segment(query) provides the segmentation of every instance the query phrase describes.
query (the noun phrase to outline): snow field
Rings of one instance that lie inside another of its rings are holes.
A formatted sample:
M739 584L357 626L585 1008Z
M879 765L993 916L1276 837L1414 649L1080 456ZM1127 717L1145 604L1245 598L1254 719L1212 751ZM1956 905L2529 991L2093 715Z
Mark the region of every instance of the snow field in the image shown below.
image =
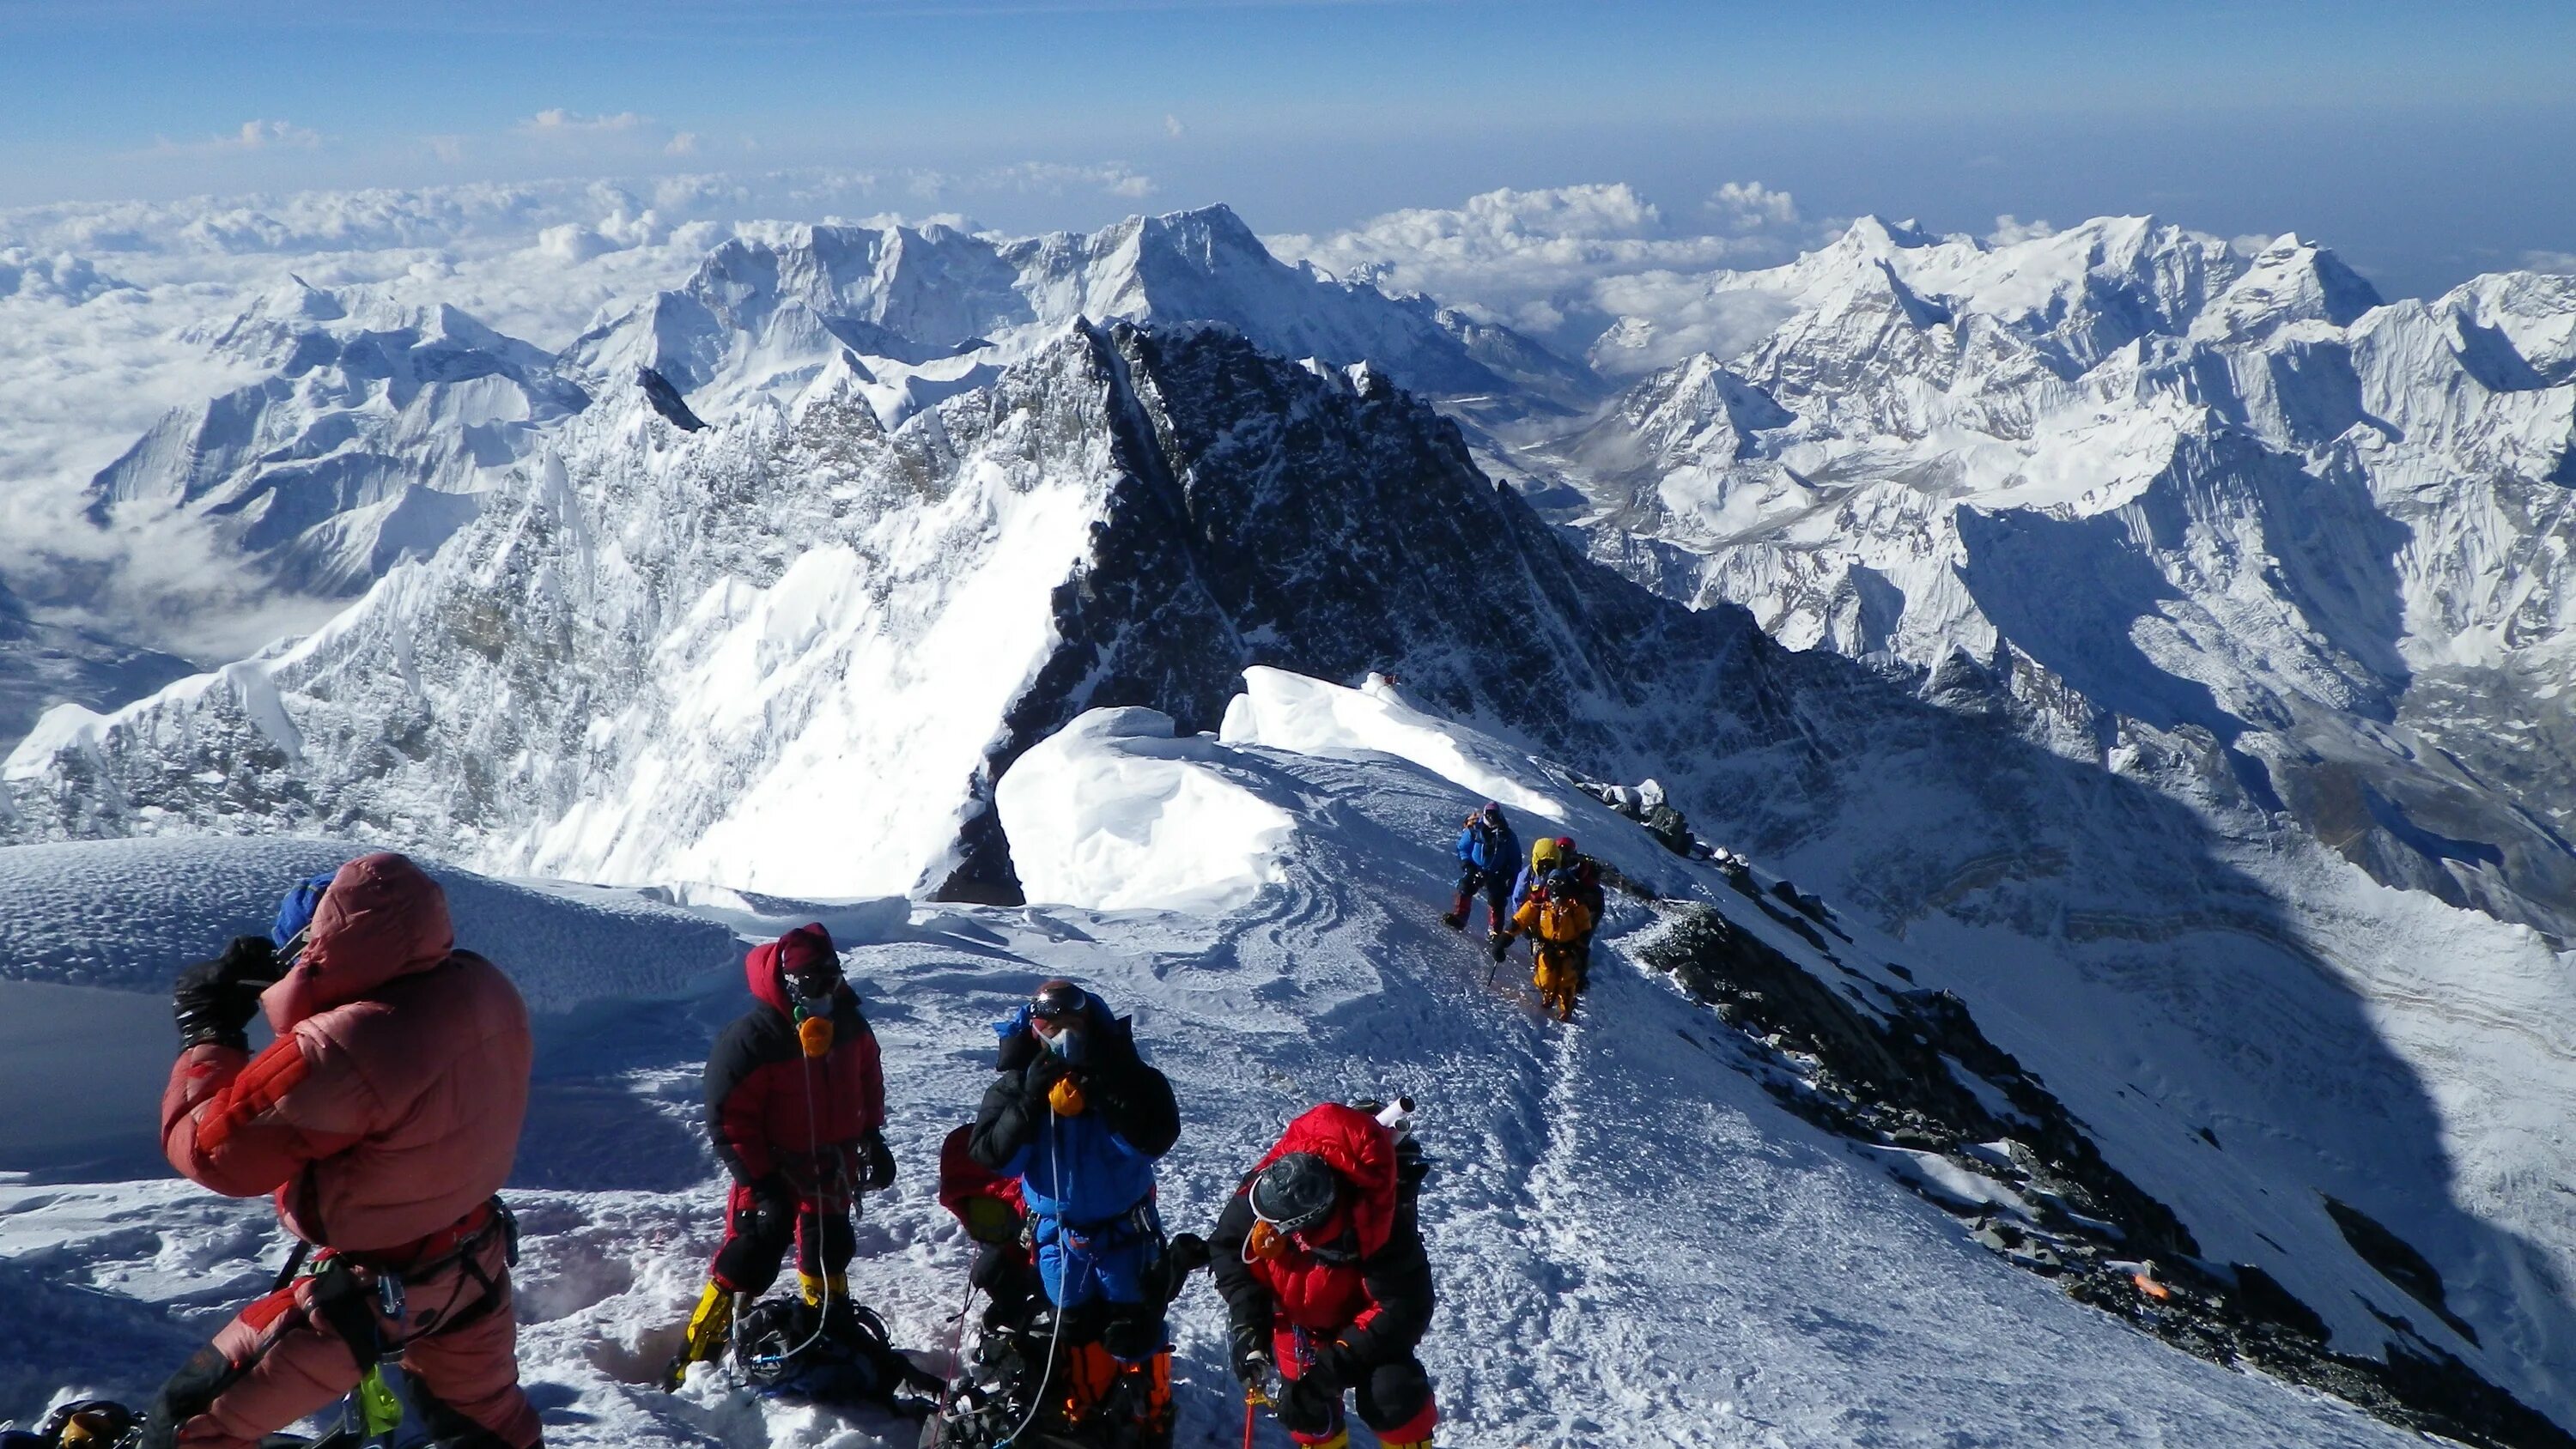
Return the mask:
M1142 1049L1173 1078L1187 1127L1162 1176L1162 1209L1172 1229L1204 1229L1240 1174L1295 1112L1323 1096L1412 1095L1435 1167L1423 1205L1442 1303L1423 1357L1439 1382L1451 1445L1891 1445L2002 1441L2393 1445L2401 1436L2349 1408L2175 1353L2006 1266L1879 1169L1781 1110L1735 1065L1729 1032L1619 953L1647 913L1618 905L1584 1016L1570 1031L1536 1019L1519 956L1487 986L1486 959L1436 922L1450 889L1453 823L1483 797L1388 754L1305 754L1243 742L1221 768L1293 816L1270 882L1225 915L1064 908L847 908L847 963L885 1047L899 1185L867 1205L852 1282L906 1344L943 1363L970 1256L930 1180L937 1141L970 1113L987 1079L992 1023L1046 975L1072 975L1136 1017ZM704 1371L678 1396L651 1388L718 1234L719 1175L702 1143L696 1075L712 1032L746 1005L737 975L709 970L690 990L641 1000L601 991L541 1018L537 1097L512 1194L527 1231L520 1272L523 1371L556 1444L909 1446L908 1427L747 1400ZM63 1388L141 1395L272 1268L279 1247L264 1203L226 1203L180 1183L0 1186L0 1321L49 1324L49 1343L1 1385L0 1412L28 1413ZM1181 1444L1240 1442L1218 1299L1202 1282L1175 1309ZM795 918L796 903L727 897L719 908L767 924ZM1112 758L1137 740L1130 720L1073 731ZM1069 788L1070 818L1124 827L1120 807ZM1604 823L1586 843L1615 858L1644 842ZM244 898L267 887L269 861L242 857ZM579 912L586 896L530 893L535 909ZM1074 778L1125 789L1116 770L1073 769Z

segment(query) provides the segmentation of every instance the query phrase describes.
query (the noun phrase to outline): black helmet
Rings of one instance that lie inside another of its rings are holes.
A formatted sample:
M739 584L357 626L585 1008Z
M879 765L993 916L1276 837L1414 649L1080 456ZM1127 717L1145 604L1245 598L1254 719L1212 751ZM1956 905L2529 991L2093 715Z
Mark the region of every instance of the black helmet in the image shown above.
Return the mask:
M1256 1217L1282 1233L1297 1233L1313 1228L1331 1214L1341 1190L1338 1177L1319 1155L1297 1151L1279 1158L1255 1178L1249 1191L1250 1204Z

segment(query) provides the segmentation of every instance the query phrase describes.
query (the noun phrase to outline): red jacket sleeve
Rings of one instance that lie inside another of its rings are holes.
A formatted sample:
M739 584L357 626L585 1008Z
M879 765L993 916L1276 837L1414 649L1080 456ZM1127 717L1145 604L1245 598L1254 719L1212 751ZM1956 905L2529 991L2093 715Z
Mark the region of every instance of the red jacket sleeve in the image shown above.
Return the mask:
M162 1103L162 1141L168 1162L187 1178L229 1197L266 1195L291 1180L307 1163L342 1152L363 1138L374 1096L362 1078L320 1042L299 1033L284 1036L254 1058L235 1048L206 1044L184 1051L174 1066Z
M740 1078L712 1108L711 1127L717 1153L743 1183L754 1183L772 1174L774 1163L765 1125L768 1074L753 1071Z

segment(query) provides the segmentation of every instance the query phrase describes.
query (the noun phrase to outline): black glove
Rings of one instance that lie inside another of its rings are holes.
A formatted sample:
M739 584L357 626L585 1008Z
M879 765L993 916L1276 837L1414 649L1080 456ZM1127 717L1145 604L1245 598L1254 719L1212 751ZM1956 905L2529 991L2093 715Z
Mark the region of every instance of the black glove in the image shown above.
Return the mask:
M1030 1102L1040 1107L1046 1107L1049 1092L1057 1081L1068 1075L1071 1070L1063 1060L1052 1053L1043 1051L1027 1065L1023 1077L1023 1092Z
M1505 959L1514 938L1510 933L1497 933L1492 936L1490 942L1490 952L1492 960L1498 963Z
M1252 1335L1237 1332L1232 1358L1233 1371L1250 1398L1276 1405L1284 1394L1282 1380L1266 1349Z
M751 1198L746 1215L752 1220L746 1226L755 1238L783 1242L793 1234L797 1215L797 1202L783 1175L772 1174L748 1185Z
M897 1171L895 1159L881 1131L872 1130L861 1138L858 1145L862 1161L859 1180L860 1190L868 1192L884 1191L893 1185Z
M220 958L189 967L179 975L173 989L173 1009L183 1049L210 1043L247 1051L246 1025L258 1009L258 995L280 977L273 944L264 936L236 937Z

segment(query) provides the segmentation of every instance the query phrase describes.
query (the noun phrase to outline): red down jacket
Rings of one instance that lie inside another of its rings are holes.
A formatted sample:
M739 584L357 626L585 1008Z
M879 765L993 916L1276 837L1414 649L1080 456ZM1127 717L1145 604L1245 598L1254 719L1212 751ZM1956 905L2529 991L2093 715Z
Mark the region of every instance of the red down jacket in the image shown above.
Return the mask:
M747 1185L780 1173L804 1195L836 1186L830 1178L853 1168L849 1154L859 1139L885 1125L885 1095L879 1047L851 988L844 982L834 993L832 1046L820 1060L803 1056L782 969L803 967L811 954L831 954L830 937L818 926L807 926L750 950L745 959L747 986L760 1004L726 1028L710 1055L705 1076L708 1129L715 1151L738 1181Z
M1238 1329L1258 1332L1289 1326L1342 1342L1361 1365L1389 1363L1407 1358L1431 1324L1434 1284L1413 1208L1399 1191L1399 1165L1394 1134L1364 1111L1326 1102L1299 1116L1238 1189L1222 1215L1210 1243L1212 1268ZM1275 1259L1248 1258L1244 1249L1253 1221L1247 1192L1252 1178L1278 1158L1299 1151L1321 1157L1344 1182L1343 1202L1321 1227L1293 1238L1288 1252Z
M261 997L277 1040L255 1057L216 1043L190 1048L175 1063L161 1106L166 1158L181 1174L228 1197L273 1193L284 1225L310 1243L354 1252L401 1247L456 1223L499 1191L512 1165L528 1097L533 1045L524 1004L510 981L485 958L456 949L443 891L401 855L375 853L343 865L319 906L298 964Z

